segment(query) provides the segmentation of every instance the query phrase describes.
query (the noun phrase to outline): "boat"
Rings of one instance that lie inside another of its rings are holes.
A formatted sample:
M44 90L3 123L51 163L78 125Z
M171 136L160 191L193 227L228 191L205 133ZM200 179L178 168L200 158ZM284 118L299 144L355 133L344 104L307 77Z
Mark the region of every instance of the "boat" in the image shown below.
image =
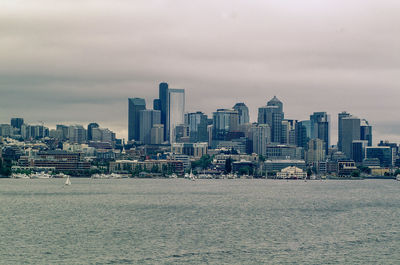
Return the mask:
M65 182L64 186L65 185L66 186L70 186L71 185L71 181L69 176L68 176L66 181Z
M399 173L396 177L396 180L399 181L400 181L400 175Z
M195 176L192 171L191 169L189 176L189 179L193 181L195 181Z

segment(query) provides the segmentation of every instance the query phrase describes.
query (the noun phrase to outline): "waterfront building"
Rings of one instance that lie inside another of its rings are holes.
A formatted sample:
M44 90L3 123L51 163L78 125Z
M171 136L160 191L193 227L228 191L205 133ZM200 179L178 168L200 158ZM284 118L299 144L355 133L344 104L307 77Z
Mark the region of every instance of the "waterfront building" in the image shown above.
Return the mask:
M208 153L208 144L206 143L172 143L171 146L171 153L176 154L180 154L194 157L199 158Z
M133 140L138 141L140 140L140 111L146 109L146 104L144 99L142 98L129 98L128 101L128 140L131 141Z
M249 110L245 103L236 103L233 108L233 110L237 111L239 116L238 124L241 125L241 124L245 124L249 123L250 119L249 118Z
M376 147L366 147L366 158L370 159L375 158L379 159L381 168L382 167L392 167L394 164L394 151L391 147L387 146L380 146Z
M283 169L279 172L277 172L277 178L282 179L304 179L307 177L307 173L303 170L300 168L294 166L290 166Z

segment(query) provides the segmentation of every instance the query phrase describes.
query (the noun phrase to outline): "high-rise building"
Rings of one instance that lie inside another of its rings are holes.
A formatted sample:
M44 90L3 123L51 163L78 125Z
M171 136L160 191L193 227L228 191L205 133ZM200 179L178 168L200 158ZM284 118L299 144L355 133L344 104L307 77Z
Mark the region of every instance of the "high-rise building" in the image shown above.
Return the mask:
M244 124L250 123L249 122L249 110L247 106L243 103L236 103L233 109L237 111L239 116L239 125Z
M363 119L362 118L360 125L360 139L363 140L367 141L367 146L372 146L372 126L370 126L367 120Z
M193 142L207 142L208 140L208 131L207 133L208 120L207 115L201 112L197 112L193 113L189 113L185 114L185 124L189 125L190 141Z
M357 164L361 164L366 157L366 155L365 150L368 145L368 141L362 140L354 140L352 143L352 155L351 159L353 159L356 163Z
M86 142L86 138L87 136L86 131L82 125L72 125L74 126L69 126L68 130L69 140L72 143L76 143L81 144Z
M169 99L169 92L168 83L163 82L159 84L159 100L155 102L154 103L155 110L160 110L161 112L161 122L164 126L164 139L168 141L169 139L169 135L168 133L170 128L169 121L169 104L170 106Z
M151 144L151 130L155 124L160 124L161 122L161 112L157 110L140 110L139 113L139 126L140 130L139 135L139 140L145 144Z
M221 141L226 140L227 140L227 137L230 132L235 132L238 130L239 120L239 116L237 111L229 109L218 109L217 111L213 113L213 140Z
M329 154L328 153L330 142L330 134L329 127L330 119L329 115L325 112L315 112L310 116L311 126L311 138L314 139L320 139L324 141L324 145L325 155Z
M88 123L87 134L87 140L90 141L92 140L92 129L97 128L99 128L99 125L96 123L90 123L89 125Z
M274 143L282 143L282 122L284 118L283 108L283 104L275 95L274 98L269 101L266 106L259 108L258 115L258 124L268 124L271 129L271 141Z
M254 124L251 128L252 148L254 153L261 155L266 155L266 150L267 144L271 143L270 142L271 134L271 130L269 125L267 124Z
M360 119L356 117L352 116L348 116L350 117L343 117L341 120L341 145L342 151L348 158L352 158L352 145L353 141L358 140L360 140Z
M307 154L306 159L307 157L307 163L309 164L313 164L321 162L325 160L325 142L322 140L318 138L314 138L316 139L310 139L310 141L308 143L308 147Z
M295 145L295 126L297 122L297 120L286 120L286 119L282 121L282 136L281 143L284 144L288 144Z
M159 145L163 143L164 141L164 125L162 124L154 124L151 130L151 144L155 145Z
M308 141L310 140L311 136L311 121L309 120L305 120L303 121L297 122L295 125L295 131L296 145L305 149L309 148L308 147Z
M91 129L92 131L92 139L90 140L100 142L113 143L115 140L115 133L114 133L110 130L106 128L102 128L95 127Z
M169 112L169 128L167 134L168 135L169 135L170 142L175 142L176 140L176 135L175 128L177 125L184 124L185 101L185 90L183 89L168 89L169 101L169 108L168 106Z
M56 125L56 130L60 132L58 134L61 138L61 140L65 140L69 138L69 130L68 126L64 125Z
M344 111L338 114L338 149L339 151L343 151L342 148L342 136L343 138L342 129L342 119L350 116L352 115Z
M18 134L21 134L21 127L24 123L24 119L22 118L12 118L10 123L13 128L17 129Z
M146 104L144 99L142 98L129 98L128 101L129 106L128 107L128 139L129 141L133 140L138 141L140 140L140 118L139 114L141 110L145 110L146 108Z

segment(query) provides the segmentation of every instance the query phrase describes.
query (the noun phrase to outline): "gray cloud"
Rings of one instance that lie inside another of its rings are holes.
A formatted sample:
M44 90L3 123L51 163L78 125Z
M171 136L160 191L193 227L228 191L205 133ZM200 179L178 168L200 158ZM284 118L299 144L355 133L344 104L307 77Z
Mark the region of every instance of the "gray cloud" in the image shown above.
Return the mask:
M51 126L61 122L71 123L97 121L119 132L121 137L126 137L127 97L145 97L150 108L157 94L159 81L168 81L172 86L186 89L188 111L202 110L209 114L219 107L231 107L239 100L249 105L252 120L256 119L257 109L275 94L284 102L287 118L305 119L314 111L328 111L332 116L332 141L336 140L336 114L344 109L366 119L375 126L375 140L383 137L399 142L397 119L400 78L400 40L399 33L400 18L397 13L400 3L396 1L355 0L351 1L332 0L322 1L311 0L306 2L273 0L267 1L186 1L180 0L122 1L72 1L60 0L16 1L5 0L0 5L0 122L7 122L12 115L24 116L28 121L46 120Z

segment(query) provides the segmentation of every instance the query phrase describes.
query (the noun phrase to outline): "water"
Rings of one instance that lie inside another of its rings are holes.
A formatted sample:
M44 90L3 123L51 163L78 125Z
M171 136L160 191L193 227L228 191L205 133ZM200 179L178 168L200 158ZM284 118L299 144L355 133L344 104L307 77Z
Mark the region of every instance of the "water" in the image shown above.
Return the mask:
M388 180L340 181L310 181L246 180L199 180L194 182L186 180L140 180L136 179L106 180L72 179L72 185L64 188L62 179L38 180L23 180L1 179L0 184L0 264L294 264L398 264L400 260L400 182Z

